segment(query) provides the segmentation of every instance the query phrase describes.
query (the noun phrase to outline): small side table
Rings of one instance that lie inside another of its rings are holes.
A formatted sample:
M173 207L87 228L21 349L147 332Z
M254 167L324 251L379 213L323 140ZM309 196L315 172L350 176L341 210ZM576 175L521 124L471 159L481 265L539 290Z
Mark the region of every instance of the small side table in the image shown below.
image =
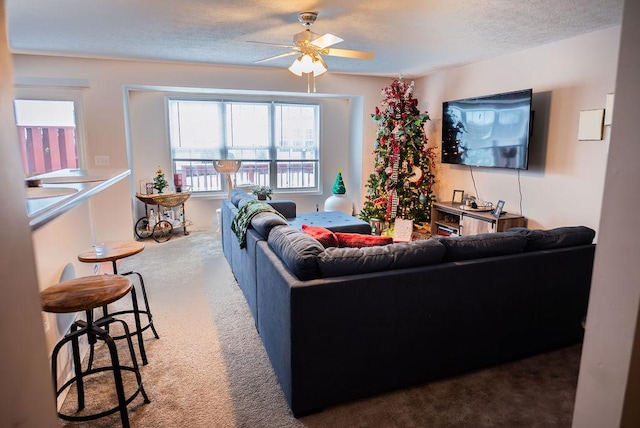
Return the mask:
M133 314L135 322L135 331L131 332L132 335L137 335L141 358L144 365L148 363L146 355L142 333L149 328L151 328L156 339L160 338L153 324L153 318L151 313L145 286L144 281L140 273L133 271L119 273L124 276L135 275L138 277L143 298L144 304L144 309L139 309L135 286L133 286L131 291L132 299L132 309L118 311L109 314L106 305L103 306L103 318L112 315ZM115 242L98 245L92 249L84 252L78 255L78 261L86 263L95 263L112 262L113 274L119 274L117 270L117 261L124 258L140 253L144 250L144 245L138 242L132 241L125 241L123 242ZM147 318L148 322L145 326L141 326L140 314L144 314ZM124 335L112 337L115 341L124 338Z
M92 309L117 301L134 289L129 278L119 275L96 275L64 281L40 292L42 311L53 313L71 313L85 311L87 321L79 320L73 323L69 331L54 347L51 358L51 374L56 398L75 382L78 399L78 410L84 409L84 378L105 371L112 371L114 379L118 404L111 409L88 415L79 416L69 415L58 412L58 416L62 419L72 421L84 421L96 419L119 411L123 427L129 427L127 406L140 392L146 404L150 401L144 390L133 345L126 322L107 316L94 322ZM79 348L79 337L86 335L91 344L98 338L107 344L111 360L111 366L93 368L90 361L87 370L83 371ZM71 341L74 370L74 376L59 388L57 382L57 368L58 354L62 347ZM132 363L131 367L121 365L114 340L109 334L107 328L111 323L120 323L125 332ZM122 377L122 371L134 371L137 382L137 389L127 398L125 394Z

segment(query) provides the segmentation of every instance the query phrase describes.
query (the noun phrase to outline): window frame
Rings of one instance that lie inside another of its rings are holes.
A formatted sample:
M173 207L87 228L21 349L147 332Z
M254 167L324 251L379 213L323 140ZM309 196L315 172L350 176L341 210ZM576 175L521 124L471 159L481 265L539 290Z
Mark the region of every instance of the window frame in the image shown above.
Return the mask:
M249 162L264 163L268 165L269 186L273 189L274 193L288 194L320 194L322 183L322 103L275 97L269 99L249 97L237 97L229 98L217 96L187 96L183 94L169 95L165 98L166 102L169 156L171 164L172 173L176 174L176 162L192 162L200 163L223 159L235 160L227 155L232 148L228 145L227 134L227 104L260 104L268 106L268 137L269 145L267 150L269 154L269 159L236 159ZM313 159L303 159L299 161L312 163L315 169L313 186L307 187L278 187L278 164L289 162L296 159L277 159L278 148L276 138L276 109L277 105L286 106L306 106L314 108L315 121L316 149L317 157ZM220 133L221 137L220 158L207 159L187 158L174 158L173 153L172 136L174 132L172 128L172 103L182 102L205 102L220 103L222 107L220 112L221 122L224 127ZM194 194L203 195L227 195L229 190L228 184L224 174L220 174L220 190L192 190ZM238 182L238 186L245 184Z

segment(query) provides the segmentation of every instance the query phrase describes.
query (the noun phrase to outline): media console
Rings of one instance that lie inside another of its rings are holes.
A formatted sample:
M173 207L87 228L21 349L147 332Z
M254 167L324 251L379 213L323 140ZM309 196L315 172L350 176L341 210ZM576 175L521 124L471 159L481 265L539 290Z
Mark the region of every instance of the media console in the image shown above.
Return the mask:
M431 225L431 235L474 235L482 233L501 232L513 227L525 227L526 221L523 216L506 213L497 218L492 215L491 211L485 211L469 209L467 207L461 208L460 203L446 202L436 202L432 204Z

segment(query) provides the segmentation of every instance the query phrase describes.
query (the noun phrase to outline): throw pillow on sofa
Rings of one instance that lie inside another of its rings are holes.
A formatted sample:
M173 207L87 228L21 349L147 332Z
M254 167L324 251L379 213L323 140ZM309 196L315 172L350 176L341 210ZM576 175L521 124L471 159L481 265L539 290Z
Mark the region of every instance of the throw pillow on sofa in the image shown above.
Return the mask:
M321 243L325 248L334 247L338 247L338 239L332 231L320 226L315 226L304 224L303 223L301 227L301 231L312 237Z
M337 246L343 248L347 247L350 248L361 248L387 245L393 243L393 238L386 236L368 235L355 233L339 232L335 232L335 236L337 237Z
M318 256L318 267L323 278L383 271L430 265L441 262L446 249L438 240L422 240L406 243L393 243L389 245L357 248L328 248Z

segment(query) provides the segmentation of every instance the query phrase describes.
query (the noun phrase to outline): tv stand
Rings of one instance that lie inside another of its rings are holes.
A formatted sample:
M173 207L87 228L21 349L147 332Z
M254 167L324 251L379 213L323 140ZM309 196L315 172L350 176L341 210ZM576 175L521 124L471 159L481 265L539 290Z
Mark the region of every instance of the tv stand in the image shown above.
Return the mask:
M526 219L522 216L508 213L504 213L498 218L494 217L490 211L484 211L480 209L473 209L465 206L461 207L460 203L446 202L436 202L432 204L431 225L431 234L448 236L451 235L474 235L482 233L486 233L501 232L513 227L525 227L526 223Z

